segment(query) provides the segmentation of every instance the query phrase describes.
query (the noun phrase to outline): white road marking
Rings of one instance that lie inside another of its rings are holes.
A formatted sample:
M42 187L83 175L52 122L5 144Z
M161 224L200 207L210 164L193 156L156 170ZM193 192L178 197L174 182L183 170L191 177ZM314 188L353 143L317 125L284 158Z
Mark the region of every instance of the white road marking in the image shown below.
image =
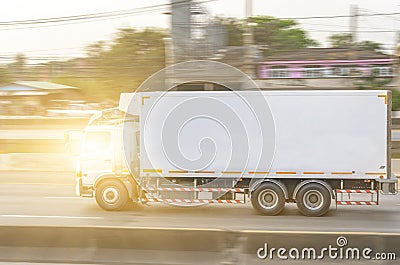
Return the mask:
M2 182L0 185L32 185L49 186L75 186L75 184L58 183L26 183L10 182Z
M400 232L378 232L360 231L356 232L346 231L302 231L286 230L288 231L282 230L242 230L239 232L248 233L266 233L277 234L281 233L294 234L312 234L333 235L339 234L350 235L376 235L380 236L385 235L391 235L400 236Z
M34 265L42 265L40 264L47 265L95 265L97 264L81 263L58 263L40 262L0 262L0 265Z
M31 215L0 215L0 217L20 218L52 218L69 219L105 219L102 217L98 217L80 216L49 216Z
M63 196L56 197L48 196L50 197L45 197L43 198L50 199L71 199L82 198L77 196L72 196L66 197L68 196L62 197Z

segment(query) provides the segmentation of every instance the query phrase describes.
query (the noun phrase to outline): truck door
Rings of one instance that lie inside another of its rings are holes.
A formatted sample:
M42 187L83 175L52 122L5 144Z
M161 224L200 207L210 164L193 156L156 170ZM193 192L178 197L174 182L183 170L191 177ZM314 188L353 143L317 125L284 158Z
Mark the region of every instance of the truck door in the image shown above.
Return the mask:
M94 181L95 177L100 173L112 171L113 167L112 143L111 138L111 131L103 131L91 130L86 132L82 146L82 150L81 154L80 159L81 166L83 170L87 175L87 181Z

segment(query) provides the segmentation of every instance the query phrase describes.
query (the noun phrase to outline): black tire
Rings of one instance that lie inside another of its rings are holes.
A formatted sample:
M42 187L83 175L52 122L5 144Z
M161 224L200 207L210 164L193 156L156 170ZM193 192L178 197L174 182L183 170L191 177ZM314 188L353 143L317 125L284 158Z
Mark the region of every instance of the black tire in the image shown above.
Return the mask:
M129 200L128 192L125 187L120 181L116 180L107 180L99 184L95 192L95 196L97 204L103 209L109 211L118 211L124 209L127 204Z
M285 202L285 198L283 190L277 185L273 183L267 183L262 184L252 192L251 198L251 202L254 209L259 213L263 215L268 215L270 216L279 214L284 208Z
M299 210L303 215L313 217L317 217L325 215L329 210L331 203L331 195L327 188L320 184L316 183L310 183L303 186L299 191L296 196L296 203Z

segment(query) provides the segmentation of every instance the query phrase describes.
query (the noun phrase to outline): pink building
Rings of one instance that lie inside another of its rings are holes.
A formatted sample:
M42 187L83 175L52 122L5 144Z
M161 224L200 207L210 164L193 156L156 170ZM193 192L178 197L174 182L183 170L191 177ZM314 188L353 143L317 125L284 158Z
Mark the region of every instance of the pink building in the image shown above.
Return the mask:
M257 63L257 75L258 79L274 79L278 78L295 79L324 78L365 77L372 76L377 77L390 78L394 76L393 66L394 60L391 56L378 52L366 50L354 49L315 48L306 48L268 57L264 61Z

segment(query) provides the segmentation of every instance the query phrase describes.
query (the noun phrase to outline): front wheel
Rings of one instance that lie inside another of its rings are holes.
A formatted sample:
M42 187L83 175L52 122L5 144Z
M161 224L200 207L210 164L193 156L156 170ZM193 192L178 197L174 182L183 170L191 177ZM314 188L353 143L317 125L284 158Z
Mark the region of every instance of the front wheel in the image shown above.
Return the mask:
M326 188L320 184L314 183L309 183L301 188L296 196L296 203L301 213L306 216L315 217L321 216L327 213L329 210L331 202L331 198L330 193L327 188Z
M123 209L127 205L129 197L126 189L124 185L120 181L116 180L106 180L99 185L95 192L95 196L97 204L103 209L109 211L118 211Z
M251 195L251 201L253 208L257 210L260 214L267 215L276 215L280 213L284 208L285 202L285 198L284 193L281 188L277 185L273 183L264 183L259 186Z

